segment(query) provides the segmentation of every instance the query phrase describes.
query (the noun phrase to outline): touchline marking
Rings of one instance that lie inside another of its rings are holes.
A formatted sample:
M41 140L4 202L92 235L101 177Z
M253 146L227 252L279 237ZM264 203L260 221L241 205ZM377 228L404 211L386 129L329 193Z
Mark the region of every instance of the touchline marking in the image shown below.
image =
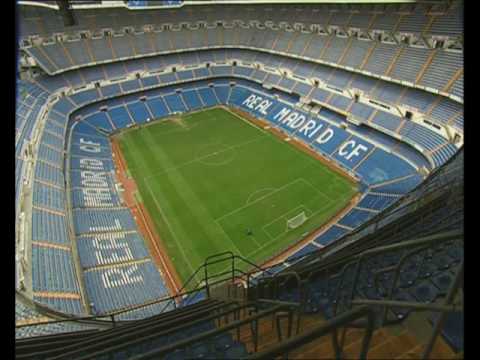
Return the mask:
M262 131L263 133L268 134L264 129L250 121L246 119L232 111L228 108L225 110L242 121L258 130Z
M184 125L179 124L179 123L178 119L174 118L170 119L166 120L168 121L164 121L160 122L163 124L169 122L171 122L175 124L180 127L160 132L161 135L189 131L195 127L199 126L198 122L195 122L191 125L186 126ZM148 125L156 125L152 123ZM160 124L160 123L156 124L158 125Z
M182 246L181 247L176 234L159 204L158 203L157 198L155 197L151 187L150 187L148 182L151 178L150 176L149 178L145 178L145 183L151 196L153 197L155 204L165 222L173 236L177 246L180 248L182 256L183 256L186 262L187 262L192 273L195 271L192 266L187 257ZM220 231L226 235L226 236L235 247L239 253L243 255L233 242L220 224L217 224L218 227ZM172 171L176 169L178 168L172 168Z
M267 138L264 136L259 136L259 137L243 142L239 144L224 148L223 150L218 151L193 159L175 167L171 167L157 172L152 173L150 176L146 177L145 176L145 180L149 180L148 179L157 177L162 174L166 173L170 171L176 170L196 162L200 162L204 159L214 155L228 151L232 149L240 148L244 146L258 141Z
M237 249L238 253L244 256L243 252L237 247L235 243L231 238L227 232L225 230L221 224L220 224L215 220L214 220L223 232L227 237L234 247Z
M145 180L145 183L150 194L150 195L153 199L158 211L159 211L167 226L169 230L172 234L178 248L180 248L181 252L189 267L193 274L194 270L195 271L189 261L184 251L182 245L181 247L179 243L176 234L173 230L169 222L158 203L158 202L151 189L147 182Z
M124 143L126 147L127 152L128 152L136 157L141 156L141 155L137 146L133 140L133 139L129 137L125 137ZM133 178L135 173L136 174L139 169L136 165L137 164L133 164L133 166L128 166L127 171L127 173L128 171ZM140 180L144 180L141 177Z

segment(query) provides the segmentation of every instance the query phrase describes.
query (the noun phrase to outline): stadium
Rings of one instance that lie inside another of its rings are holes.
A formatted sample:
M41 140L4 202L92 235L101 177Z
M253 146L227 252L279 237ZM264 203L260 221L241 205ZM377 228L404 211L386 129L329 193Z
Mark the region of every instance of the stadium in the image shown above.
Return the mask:
M18 359L296 359L463 359L464 198L463 173L464 116L463 103L463 0L267 1L133 1L71 0L67 1L17 1L17 48L15 153L15 352Z

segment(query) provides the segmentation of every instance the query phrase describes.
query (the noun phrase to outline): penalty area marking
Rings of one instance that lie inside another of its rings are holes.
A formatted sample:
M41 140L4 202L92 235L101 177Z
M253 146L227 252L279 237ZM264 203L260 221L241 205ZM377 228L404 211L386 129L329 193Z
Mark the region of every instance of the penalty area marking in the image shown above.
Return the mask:
M252 197L257 194L267 190L271 190L276 191L277 189L278 188L270 187L265 187L267 188L263 188L256 190L250 194L248 198L247 197L246 205L249 204Z
M272 239L266 242L254 251L250 252L246 257L248 258L253 254L259 251L268 246L278 239L279 237L284 235L288 233L289 232L288 230L278 235L274 238L273 239L269 233L264 230L264 232ZM310 215L309 219L315 216L326 209L329 205L327 204L315 212L314 212ZM319 225L322 226L324 225ZM262 229L263 231L263 226Z
M302 177L303 178L300 178L303 182L307 184L316 192L321 196L325 198L330 202L333 202L334 200L330 198L327 194L323 192L318 189L307 180ZM328 190L330 186L331 185L329 185Z
M251 235L250 237L254 240L255 244L259 247L261 247L261 244L256 240L255 236Z
M311 216L316 213L303 204L298 205L298 206L283 213L279 216L268 223L263 225L262 228L263 232L267 234L270 239L274 240L278 238L280 236L288 232L289 230L285 231L281 233L275 237L272 236L265 228L269 226L277 221L282 218L286 218L284 219L287 220L286 216L290 213L296 211L300 209L304 209L307 212L313 214L307 218L311 218Z

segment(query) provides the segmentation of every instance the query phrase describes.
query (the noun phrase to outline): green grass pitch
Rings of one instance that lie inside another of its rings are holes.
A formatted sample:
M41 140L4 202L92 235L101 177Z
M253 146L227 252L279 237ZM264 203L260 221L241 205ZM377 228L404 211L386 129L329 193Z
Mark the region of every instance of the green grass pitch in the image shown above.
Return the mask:
M301 238L303 234L316 229L347 204L357 190L355 184L330 169L310 156L272 134L221 108L215 108L149 124L140 128L130 129L118 135L121 149L130 172L137 184L145 205L183 282L201 265L207 256L228 250L246 257L252 262L259 263L278 253ZM298 228L288 229L286 221L303 211L307 214L308 220Z

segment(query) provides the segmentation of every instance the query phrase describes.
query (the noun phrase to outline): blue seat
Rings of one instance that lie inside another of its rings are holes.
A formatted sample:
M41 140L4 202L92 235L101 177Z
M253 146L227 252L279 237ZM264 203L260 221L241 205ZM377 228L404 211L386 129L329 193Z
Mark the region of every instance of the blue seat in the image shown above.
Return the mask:
M449 288L454 279L454 276L449 272L442 272L432 278L432 282L437 286L440 291L440 295L446 295Z
M307 289L312 293L326 293L328 288L328 280L323 278L321 278L310 282L311 283L307 283Z
M243 343L237 342L235 342L225 353L224 358L227 359L237 359L245 356L249 354L248 353L246 347Z
M190 356L197 359L205 358L210 352L210 348L208 344L203 342L201 343L197 343L191 346L189 353L189 357Z
M167 354L164 359L167 360L183 360L187 358L187 354L185 350L181 349L177 350L173 351L175 352L169 353Z
M401 274L399 279L398 286L401 288L406 288L412 286L418 277L418 274L414 271L409 271Z
M284 291L279 295L279 299L283 301L292 302L299 302L300 300L300 295L298 289L293 289L295 290Z
M315 300L313 296L311 296L306 299L304 307L304 312L308 314L314 313L318 313L320 309L318 305L318 301Z
M447 250L447 254L456 262L463 260L464 256L464 251L463 247L457 246L459 245L454 245Z
M391 307L390 310L394 313L398 320L399 319L404 319L411 311L410 309L406 308L395 307ZM411 302L416 300L410 295L406 292L401 291L392 296L393 300L398 301L400 301Z
M323 297L319 299L318 304L319 307L321 311L326 318L330 318L334 317L334 306L336 302L335 300L331 300L331 298L329 297Z
M436 265L439 270L445 270L449 268L453 263L454 262L452 258L445 254L440 254L442 255L435 256L433 259L434 264Z
M128 360L128 355L127 351L119 351L121 352L117 352L113 357L114 360Z
M234 344L234 340L233 340L231 335L227 333L222 333L214 338L213 340L214 346L217 351L225 351L229 349Z
M437 272L437 268L436 267L432 262L426 261L421 267L418 274L419 278L428 278L435 274Z
M357 290L358 292L368 299L374 300L378 300L382 298L379 291L378 290L374 285L367 285L369 286L361 287L363 288Z
M368 287L372 287L374 284L373 276L368 272L364 271L360 273L358 277L356 287L359 288Z
M424 281L424 282L415 287L412 291L412 295L419 301L427 303L431 303L432 302L437 298L438 294L438 290L434 285L427 281Z
M389 272L387 273L383 273L378 276L377 277L378 291L381 296L387 296L392 286L394 279L394 274L393 272Z
M464 312L459 312L457 313L451 313L447 314L443 325L442 334L444 338L454 350L456 352L463 351L464 347Z

